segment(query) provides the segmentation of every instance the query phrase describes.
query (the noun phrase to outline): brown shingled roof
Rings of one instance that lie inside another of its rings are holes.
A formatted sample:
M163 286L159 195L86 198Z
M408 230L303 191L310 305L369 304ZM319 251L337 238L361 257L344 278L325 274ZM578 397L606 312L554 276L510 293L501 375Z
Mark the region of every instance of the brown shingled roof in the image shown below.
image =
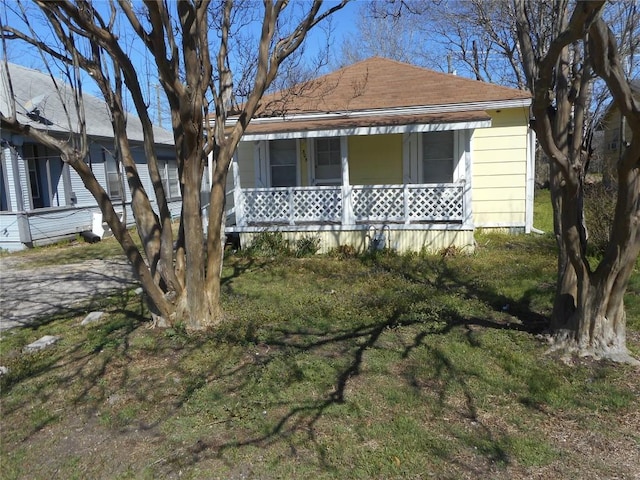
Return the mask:
M528 92L438 72L396 61L379 57L374 57L346 67L316 79L279 92L264 96L256 117L275 116L286 114L357 111L440 105L527 99L532 98Z

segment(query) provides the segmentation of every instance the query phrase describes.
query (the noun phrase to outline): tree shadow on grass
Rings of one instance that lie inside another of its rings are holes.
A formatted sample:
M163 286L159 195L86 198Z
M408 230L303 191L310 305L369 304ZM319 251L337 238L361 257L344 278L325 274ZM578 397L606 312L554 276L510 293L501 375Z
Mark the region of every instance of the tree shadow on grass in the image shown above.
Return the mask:
M457 433L461 441L476 449L491 464L506 464L511 461L508 450L509 436L503 429L483 423L479 417L477 400L469 381L485 381L479 374L459 369L445 350L429 345L428 338L446 335L454 329L462 327L469 345L478 347L473 332L484 329L508 330L535 334L546 328L547 318L531 309L531 299L537 292L527 292L519 299L508 298L488 288L483 288L463 278L443 260L437 267L436 279L428 282L415 278L408 278L411 282L424 285L430 289L454 292L465 299L479 302L495 312L493 318L462 314L458 309L446 307L437 312L437 317L426 320L420 315L415 316L411 306L420 300L425 291L414 291L413 298L405 298L386 316L367 324L344 328L331 328L323 331L275 327L267 344L275 354L263 361L263 365L276 358L279 352L289 352L288 358L296 358L294 352L309 354L328 350L345 361L336 371L331 388L327 389L323 398L296 401L262 434L226 442L198 440L198 449L189 453L192 462L196 463L212 456L221 460L225 459L225 451L247 447L265 447L279 441L288 442L291 452L296 451L296 435L301 433L314 448L320 465L329 472L333 467L316 435L317 425L331 407L346 403L349 384L361 375L368 350L388 348L381 345L381 337L394 329L408 327L417 330L411 342L404 347L401 357L406 360L416 348L429 349L435 369L432 377L437 385L438 403L443 409L451 388L460 388L465 400L457 414L470 422L475 433L469 435ZM431 453L449 462L464 462L443 449L433 448ZM407 384L419 390L426 388L406 377ZM460 463L463 468L472 471L482 467ZM510 305L507 313L504 305Z
M54 356L33 373L41 376L68 368L59 380L62 388L69 388L80 379L83 386L74 388L75 403L85 405L89 411L105 411L130 397L153 404L160 412L132 421L123 418L110 425L112 435L132 435L133 430L162 437L171 452L149 462L156 474L165 474L206 461L230 462L228 451L249 448L266 448L277 443L286 444L293 456L303 440L315 454L318 465L330 472L334 467L318 434L329 410L348 403L352 385L363 380L370 351L388 351L405 364L418 349L427 350L434 368L429 385L410 375L400 375L400 379L420 394L432 389L442 410L453 388L461 390L464 401L457 411L478 433L472 434L453 433L466 444L477 447L489 462L509 463L504 440L506 433L494 426L483 424L478 413L478 402L470 381L488 381L475 372L461 369L446 350L430 344L430 339L443 336L460 327L469 344L475 346L474 328L538 332L543 316L532 310L526 292L521 299L509 299L462 277L443 260L429 280L383 265L374 267L402 277L415 287L401 298L362 298L359 308L379 313L338 325L310 328L284 324L271 325L267 338L252 337L255 332L236 333L235 338L244 340L245 356L238 361L228 362L224 354L202 360L185 362L185 358L201 358L202 352L230 344L229 339L211 334L187 336L180 332L154 331L148 353L156 364L147 368L144 380L140 380L140 366L130 344L131 336L143 325L144 313L131 312L131 307L123 305L120 312L129 320L99 329L92 340ZM228 413L212 415L209 425L215 428L215 435L201 429L198 438L173 449L164 431L198 401L199 396L214 398L217 394L228 400ZM270 388L281 389L313 381L306 378L297 363L301 356L311 357L332 372L328 379L292 397L274 395L261 402L247 397L255 383L279 362L290 375L264 381L273 383ZM426 307L417 312L414 306L434 291L447 291L480 303L496 314L489 317L468 314L453 306ZM428 453L448 462L464 462L439 446L431 446ZM223 281L227 285L256 264L247 262L237 266ZM412 335L396 346L390 347L386 336L401 329ZM262 426L250 427L252 410L269 411L269 418L255 420ZM518 307L508 313L518 321L509 322L503 319L505 302ZM46 402L51 394L44 383L37 394ZM476 466L467 463L462 468L487 474Z

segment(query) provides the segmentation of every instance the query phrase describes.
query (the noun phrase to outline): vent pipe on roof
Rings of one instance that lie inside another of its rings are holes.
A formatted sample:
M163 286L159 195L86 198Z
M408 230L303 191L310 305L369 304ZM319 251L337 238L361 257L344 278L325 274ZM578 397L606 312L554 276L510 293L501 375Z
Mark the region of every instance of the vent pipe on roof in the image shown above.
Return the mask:
M452 62L452 57L451 53L448 53L447 56L447 64L448 68L447 72L448 74L457 75L457 71L453 69Z

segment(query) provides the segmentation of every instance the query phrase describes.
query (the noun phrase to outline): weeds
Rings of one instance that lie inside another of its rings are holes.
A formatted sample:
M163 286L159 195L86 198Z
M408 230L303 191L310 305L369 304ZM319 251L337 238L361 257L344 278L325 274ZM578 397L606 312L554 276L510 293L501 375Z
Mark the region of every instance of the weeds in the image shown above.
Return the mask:
M0 341L0 364L9 366L9 376L2 376L1 478L44 478L53 471L63 478L423 478L475 478L520 479L535 477L574 478L628 478L640 472L637 456L637 397L640 392L640 378L628 368L586 361L570 366L544 356L545 346L532 334L540 329L551 308L555 262L552 237L481 235L474 256L379 253L354 257L349 249L338 249L331 255L298 259L292 254L267 262L253 262L242 256L230 256L223 271L225 322L215 331L190 335L179 325L167 330L147 329L139 318L139 298L110 304L106 323L79 328L78 319L56 318L31 332L5 336ZM20 349L34 337L54 333L65 338L52 349L27 356ZM284 240L276 235L262 242L261 251L280 252ZM606 457L591 455L594 443L608 452ZM629 318L640 316L637 303L630 302ZM637 338L636 323L630 322L630 338ZM635 271L631 288L638 285Z
M616 198L616 194L614 190L606 187L601 182L596 184L585 184L584 197L584 206L586 222L588 227L589 239L589 253L598 256L602 256L608 244L613 222Z
M315 255L319 250L320 238L313 236L308 235L296 240L295 245L294 255L299 258L302 257L306 257Z
M244 250L244 255L248 256L269 257L277 258L294 257L300 258L315 255L319 250L320 238L310 235L301 237L294 242L287 240L284 236L282 232L272 232L264 231L254 237L250 246Z

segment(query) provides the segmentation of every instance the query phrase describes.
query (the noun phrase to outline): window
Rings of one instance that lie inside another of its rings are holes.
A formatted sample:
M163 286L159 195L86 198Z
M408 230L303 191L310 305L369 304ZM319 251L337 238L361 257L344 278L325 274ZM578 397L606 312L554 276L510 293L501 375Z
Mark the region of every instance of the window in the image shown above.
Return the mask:
M331 137L329 138L320 138L316 139L315 150L315 177L317 185L330 185L341 184L341 158L340 137Z
M177 164L175 160L158 158L158 163L159 171L166 197L168 199L180 198L180 188Z
M28 174L31 203L32 208L42 208L62 206L66 204L64 197L64 187L62 181L63 163L59 156L55 155L52 151L41 145L33 144L24 144L22 150L23 159L26 161L26 167Z
M4 159L0 157L0 211L9 211L8 192L8 184L6 180L5 165ZM0 152L5 153L1 149ZM3 150L4 148L4 142L3 144Z
M107 153L103 149L103 157L105 162L106 174L107 190L112 201L113 200L122 200L122 184L118 170L118 164L113 156Z
M269 143L269 154L271 177L271 186L276 187L288 187L297 185L297 147L296 140L274 140Z
M31 192L31 196L34 208L41 208L44 206L42 200L40 192L40 179L39 162L34 158L29 158L27 161L28 166L29 178Z
M425 183L453 183L454 157L454 131L442 131L440 132L428 132L422 134L422 181Z

